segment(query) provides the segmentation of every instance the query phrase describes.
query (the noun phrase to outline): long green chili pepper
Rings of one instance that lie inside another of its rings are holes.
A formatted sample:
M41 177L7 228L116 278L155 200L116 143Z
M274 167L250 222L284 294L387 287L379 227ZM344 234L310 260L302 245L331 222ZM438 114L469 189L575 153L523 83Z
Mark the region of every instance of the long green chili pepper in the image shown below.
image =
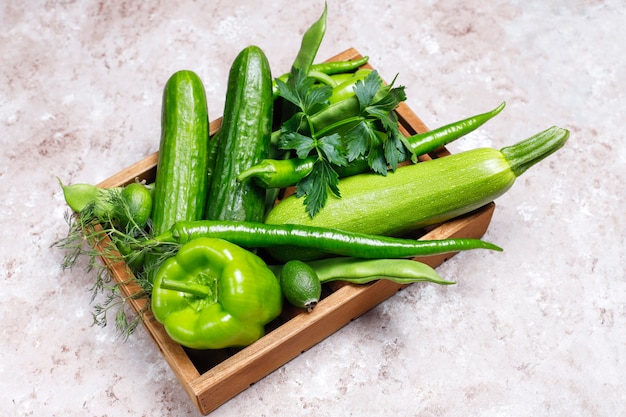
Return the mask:
M369 56L362 56L364 57L356 58L351 60L337 61L331 61L313 64L310 69L330 75L346 73L352 72L358 70L362 66L366 64L369 60Z
M503 250L496 245L479 239L463 238L435 240L418 240L379 236L344 231L328 228L293 225L271 225L262 223L202 220L176 222L169 232L143 242L143 246L157 246L161 243L173 243L182 244L200 237L210 237L221 238L246 248L265 248L287 246L295 246L312 250L310 257L301 260L313 260L323 257L318 251L332 254L362 258L402 258L422 256L476 249Z
M449 143L473 131L500 113L504 108L507 103L503 102L493 110L480 114L455 122L443 126L426 132L410 136L407 140L416 156L423 155Z
M412 135L406 138L406 142L416 156L423 155L452 142L475 130L500 113L507 103L503 102L493 110L463 119L423 133ZM241 178L258 178L261 186L274 183L271 177L275 175L280 178L281 187L294 185L306 175L304 169L297 172L290 170L297 166L296 162L278 164L274 166L273 160L265 160L262 167L257 166L249 168L241 174ZM327 107L330 111L323 110L312 117L320 125L331 122L337 118L339 113L343 112L348 115L355 110L354 105L358 106L358 100L353 96ZM370 167L365 160L357 159L345 167L336 167L336 171L340 177L344 177L364 172ZM277 141L280 134L278 130L276 139Z

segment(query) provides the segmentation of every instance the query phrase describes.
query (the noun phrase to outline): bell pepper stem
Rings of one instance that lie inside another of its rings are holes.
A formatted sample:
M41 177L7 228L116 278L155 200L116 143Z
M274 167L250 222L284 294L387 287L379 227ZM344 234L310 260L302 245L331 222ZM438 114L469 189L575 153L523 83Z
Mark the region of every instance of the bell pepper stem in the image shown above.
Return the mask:
M206 285L180 281L168 279L163 279L160 286L164 289L182 292L193 295L199 297L205 298L209 296L212 292L211 288Z

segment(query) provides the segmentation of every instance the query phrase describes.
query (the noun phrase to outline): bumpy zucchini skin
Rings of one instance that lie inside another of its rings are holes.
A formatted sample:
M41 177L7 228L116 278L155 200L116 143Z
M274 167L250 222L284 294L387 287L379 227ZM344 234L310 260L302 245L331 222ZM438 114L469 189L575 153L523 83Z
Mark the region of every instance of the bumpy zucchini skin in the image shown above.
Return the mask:
M207 201L205 218L213 220L251 221L263 221L265 209L265 190L252 181L239 182L236 177L246 169L257 164L262 160L269 157L273 110L272 81L269 63L263 51L258 46L248 46L239 53L232 64L229 75L222 124L220 128L215 160L211 175L210 197Z
M197 74L188 70L182 70L173 74L167 82L164 89L162 105L162 130L157 165L152 216L154 234L165 233L177 220L198 220L203 218L208 189L207 176L207 151L209 136L208 110L205 90L202 82Z
M498 150L492 149L480 149L452 155L430 161L404 166L385 176L372 173L360 174L342 179L339 183L342 198L330 197L324 208L312 218L304 211L302 199L291 196L284 199L268 213L266 224L296 224L314 226L335 227L339 229L379 235L398 235L431 224L446 220L480 207L496 198L509 189L515 180L515 176Z

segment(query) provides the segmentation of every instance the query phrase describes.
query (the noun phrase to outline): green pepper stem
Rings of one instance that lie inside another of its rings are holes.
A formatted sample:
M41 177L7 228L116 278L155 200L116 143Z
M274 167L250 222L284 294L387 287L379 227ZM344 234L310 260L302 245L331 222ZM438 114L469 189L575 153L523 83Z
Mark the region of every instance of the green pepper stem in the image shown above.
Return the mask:
M502 148L501 151L510 166L510 168L517 177L523 174L526 170L539 162L558 150L567 142L569 135L568 130L554 126L513 145Z
M276 173L276 169L273 164L266 160L263 160L258 164L251 167L240 173L237 177L237 181L243 182L252 177L258 178L262 180L265 178L271 178L272 175ZM266 179L264 182L268 182Z
M304 159L297 158L285 159L263 159L260 163L245 170L237 176L237 180L241 182L254 178L261 187L266 188L284 188L294 185L300 180L310 174L317 157L309 157Z
M163 279L160 284L160 288L170 290L182 292L190 294L198 297L205 298L209 296L212 292L210 287L205 285L187 282L168 279Z

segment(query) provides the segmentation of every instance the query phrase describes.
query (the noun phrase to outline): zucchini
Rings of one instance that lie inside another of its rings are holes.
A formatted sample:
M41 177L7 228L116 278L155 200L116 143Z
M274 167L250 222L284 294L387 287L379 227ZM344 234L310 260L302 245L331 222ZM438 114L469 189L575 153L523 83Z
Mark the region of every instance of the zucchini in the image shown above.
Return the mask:
M390 236L398 236L425 226L442 222L474 210L490 202L503 194L514 184L515 180L529 168L562 147L568 139L569 131L556 127L552 127L512 146L501 149L481 148L401 167L386 176L369 173L344 178L339 181L340 198L332 196L318 214L311 218L306 211L302 199L293 195L284 199L269 211L265 223L270 224L294 224L335 228L347 231ZM281 250L281 259L302 258L297 249L290 248Z
M209 138L208 112L205 89L198 75L188 70L182 70L173 74L167 82L164 89L162 105L161 135L157 166L152 214L153 231L157 235L168 231L177 220L199 220L203 218L208 189L207 178L207 150Z
M211 173L210 196L206 205L206 219L215 220L248 221L262 221L265 213L265 190L251 181L239 182L236 177L246 169L257 164L262 160L269 157L273 110L272 81L269 63L263 51L257 46L248 46L239 53L232 64L229 75L222 123L219 134L214 166Z

